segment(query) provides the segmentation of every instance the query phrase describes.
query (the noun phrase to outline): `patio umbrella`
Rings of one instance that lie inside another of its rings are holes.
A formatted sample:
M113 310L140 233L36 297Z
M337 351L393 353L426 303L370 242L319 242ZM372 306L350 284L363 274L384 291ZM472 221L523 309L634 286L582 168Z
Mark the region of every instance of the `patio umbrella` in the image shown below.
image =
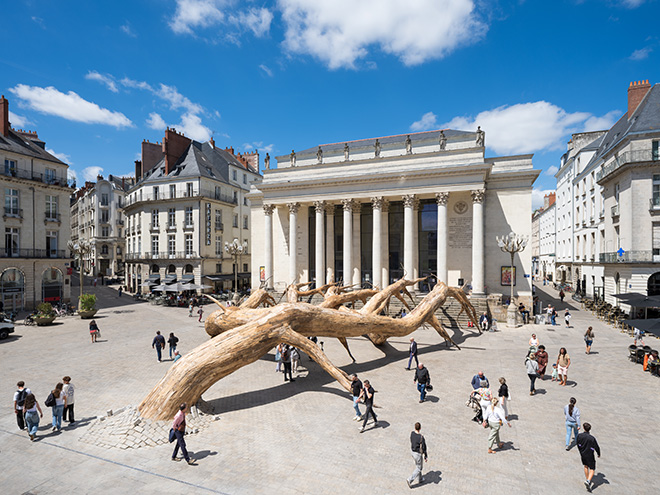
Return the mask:
M158 291L163 292L165 291L167 286L164 284L159 284L161 285L156 285L152 287L152 291Z
M660 337L660 318L655 318L651 319L643 319L625 320L622 322L628 325L653 334Z
M211 286L205 285L201 285L194 283L190 283L188 284L184 284L185 286L185 290L196 290L200 289L201 290L211 288Z
M185 290L188 290L186 286L188 284L183 284L179 282L176 282L176 283L165 285L165 291L168 292L181 292Z

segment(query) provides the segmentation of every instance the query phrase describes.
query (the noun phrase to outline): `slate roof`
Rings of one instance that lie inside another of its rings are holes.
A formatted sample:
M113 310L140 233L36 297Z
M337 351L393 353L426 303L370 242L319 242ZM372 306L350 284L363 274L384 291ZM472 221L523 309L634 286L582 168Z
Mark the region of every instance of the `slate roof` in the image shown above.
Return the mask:
M404 143L409 134L414 149L416 143L427 143L431 141L439 141L440 134L441 130L433 130L414 133L410 133L372 138L326 144L319 145L323 152L334 153L343 152L345 143L348 143L351 149L373 147L377 138L383 147L397 143ZM470 132L447 129L443 129L445 137L449 140L456 137L471 137L475 136L475 132ZM317 146L300 151L296 151L296 155L302 155L307 153L314 154L319 150Z
M46 151L46 150L37 143L44 143L41 141L35 141L21 135L10 128L8 136L6 137L0 134L0 150L3 150L52 162L64 165L66 164Z

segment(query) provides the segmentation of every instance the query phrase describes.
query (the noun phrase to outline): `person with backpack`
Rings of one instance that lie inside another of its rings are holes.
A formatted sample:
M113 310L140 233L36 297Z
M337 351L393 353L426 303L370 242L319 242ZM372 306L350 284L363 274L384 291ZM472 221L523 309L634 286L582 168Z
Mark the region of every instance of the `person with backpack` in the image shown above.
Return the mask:
M17 421L18 426L20 430L25 430L24 411L24 406L26 398L31 392L30 389L25 387L24 381L19 381L17 384L17 390L14 395L14 411L16 415Z
M25 418L31 442L35 440L40 420L43 416L43 413L38 402L36 400L34 394L30 393L26 396L24 405L25 413Z

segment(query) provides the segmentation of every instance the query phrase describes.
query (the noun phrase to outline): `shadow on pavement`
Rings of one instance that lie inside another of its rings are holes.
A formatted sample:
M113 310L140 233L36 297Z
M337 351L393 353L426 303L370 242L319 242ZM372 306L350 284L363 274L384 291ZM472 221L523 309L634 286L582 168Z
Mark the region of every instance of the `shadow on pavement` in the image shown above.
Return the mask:
M423 476L424 480L421 484L413 485L413 488L420 487L427 484L438 484L442 479L442 472L439 470L435 470L427 472Z
M197 452L189 451L189 454L192 459L197 460L203 459L209 456L213 456L217 455L217 451L202 450L202 451Z
M605 484L610 484L610 482L606 479L604 474L599 472L599 473L595 474L591 481L593 482L592 489L593 491L593 489Z
M77 420L73 423L69 423L65 426L63 426L63 430L68 431L77 429L81 427L85 427L89 425L91 422L97 418L97 416L92 416L94 417L89 417L78 420Z

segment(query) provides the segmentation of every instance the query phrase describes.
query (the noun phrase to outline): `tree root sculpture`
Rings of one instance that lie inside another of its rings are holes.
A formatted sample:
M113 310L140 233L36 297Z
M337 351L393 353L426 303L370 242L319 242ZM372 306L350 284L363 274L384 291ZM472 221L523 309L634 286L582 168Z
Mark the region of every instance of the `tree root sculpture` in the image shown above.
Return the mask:
M194 349L173 365L138 407L143 417L163 420L172 418L181 403L195 404L208 389L219 380L244 366L256 361L281 342L297 347L306 353L346 389L350 391L350 380L346 373L333 365L321 350L306 337L319 336L339 339L347 349L346 338L367 335L376 344L385 342L387 338L407 336L428 321L445 340L452 341L433 313L443 305L449 296L457 299L477 324L476 313L463 292L440 283L413 309L403 319L380 315L392 296L398 297L404 288L413 284L417 281L400 280L381 290L369 289L371 297L359 311L346 308L342 305L356 298L350 293L338 294L334 291L328 298L328 304L314 305L302 302L288 302L265 308L254 307L257 300L260 304L268 300L262 295L246 300L239 308L223 307L209 316L205 323L206 330L213 338ZM365 291L357 299L367 296Z

